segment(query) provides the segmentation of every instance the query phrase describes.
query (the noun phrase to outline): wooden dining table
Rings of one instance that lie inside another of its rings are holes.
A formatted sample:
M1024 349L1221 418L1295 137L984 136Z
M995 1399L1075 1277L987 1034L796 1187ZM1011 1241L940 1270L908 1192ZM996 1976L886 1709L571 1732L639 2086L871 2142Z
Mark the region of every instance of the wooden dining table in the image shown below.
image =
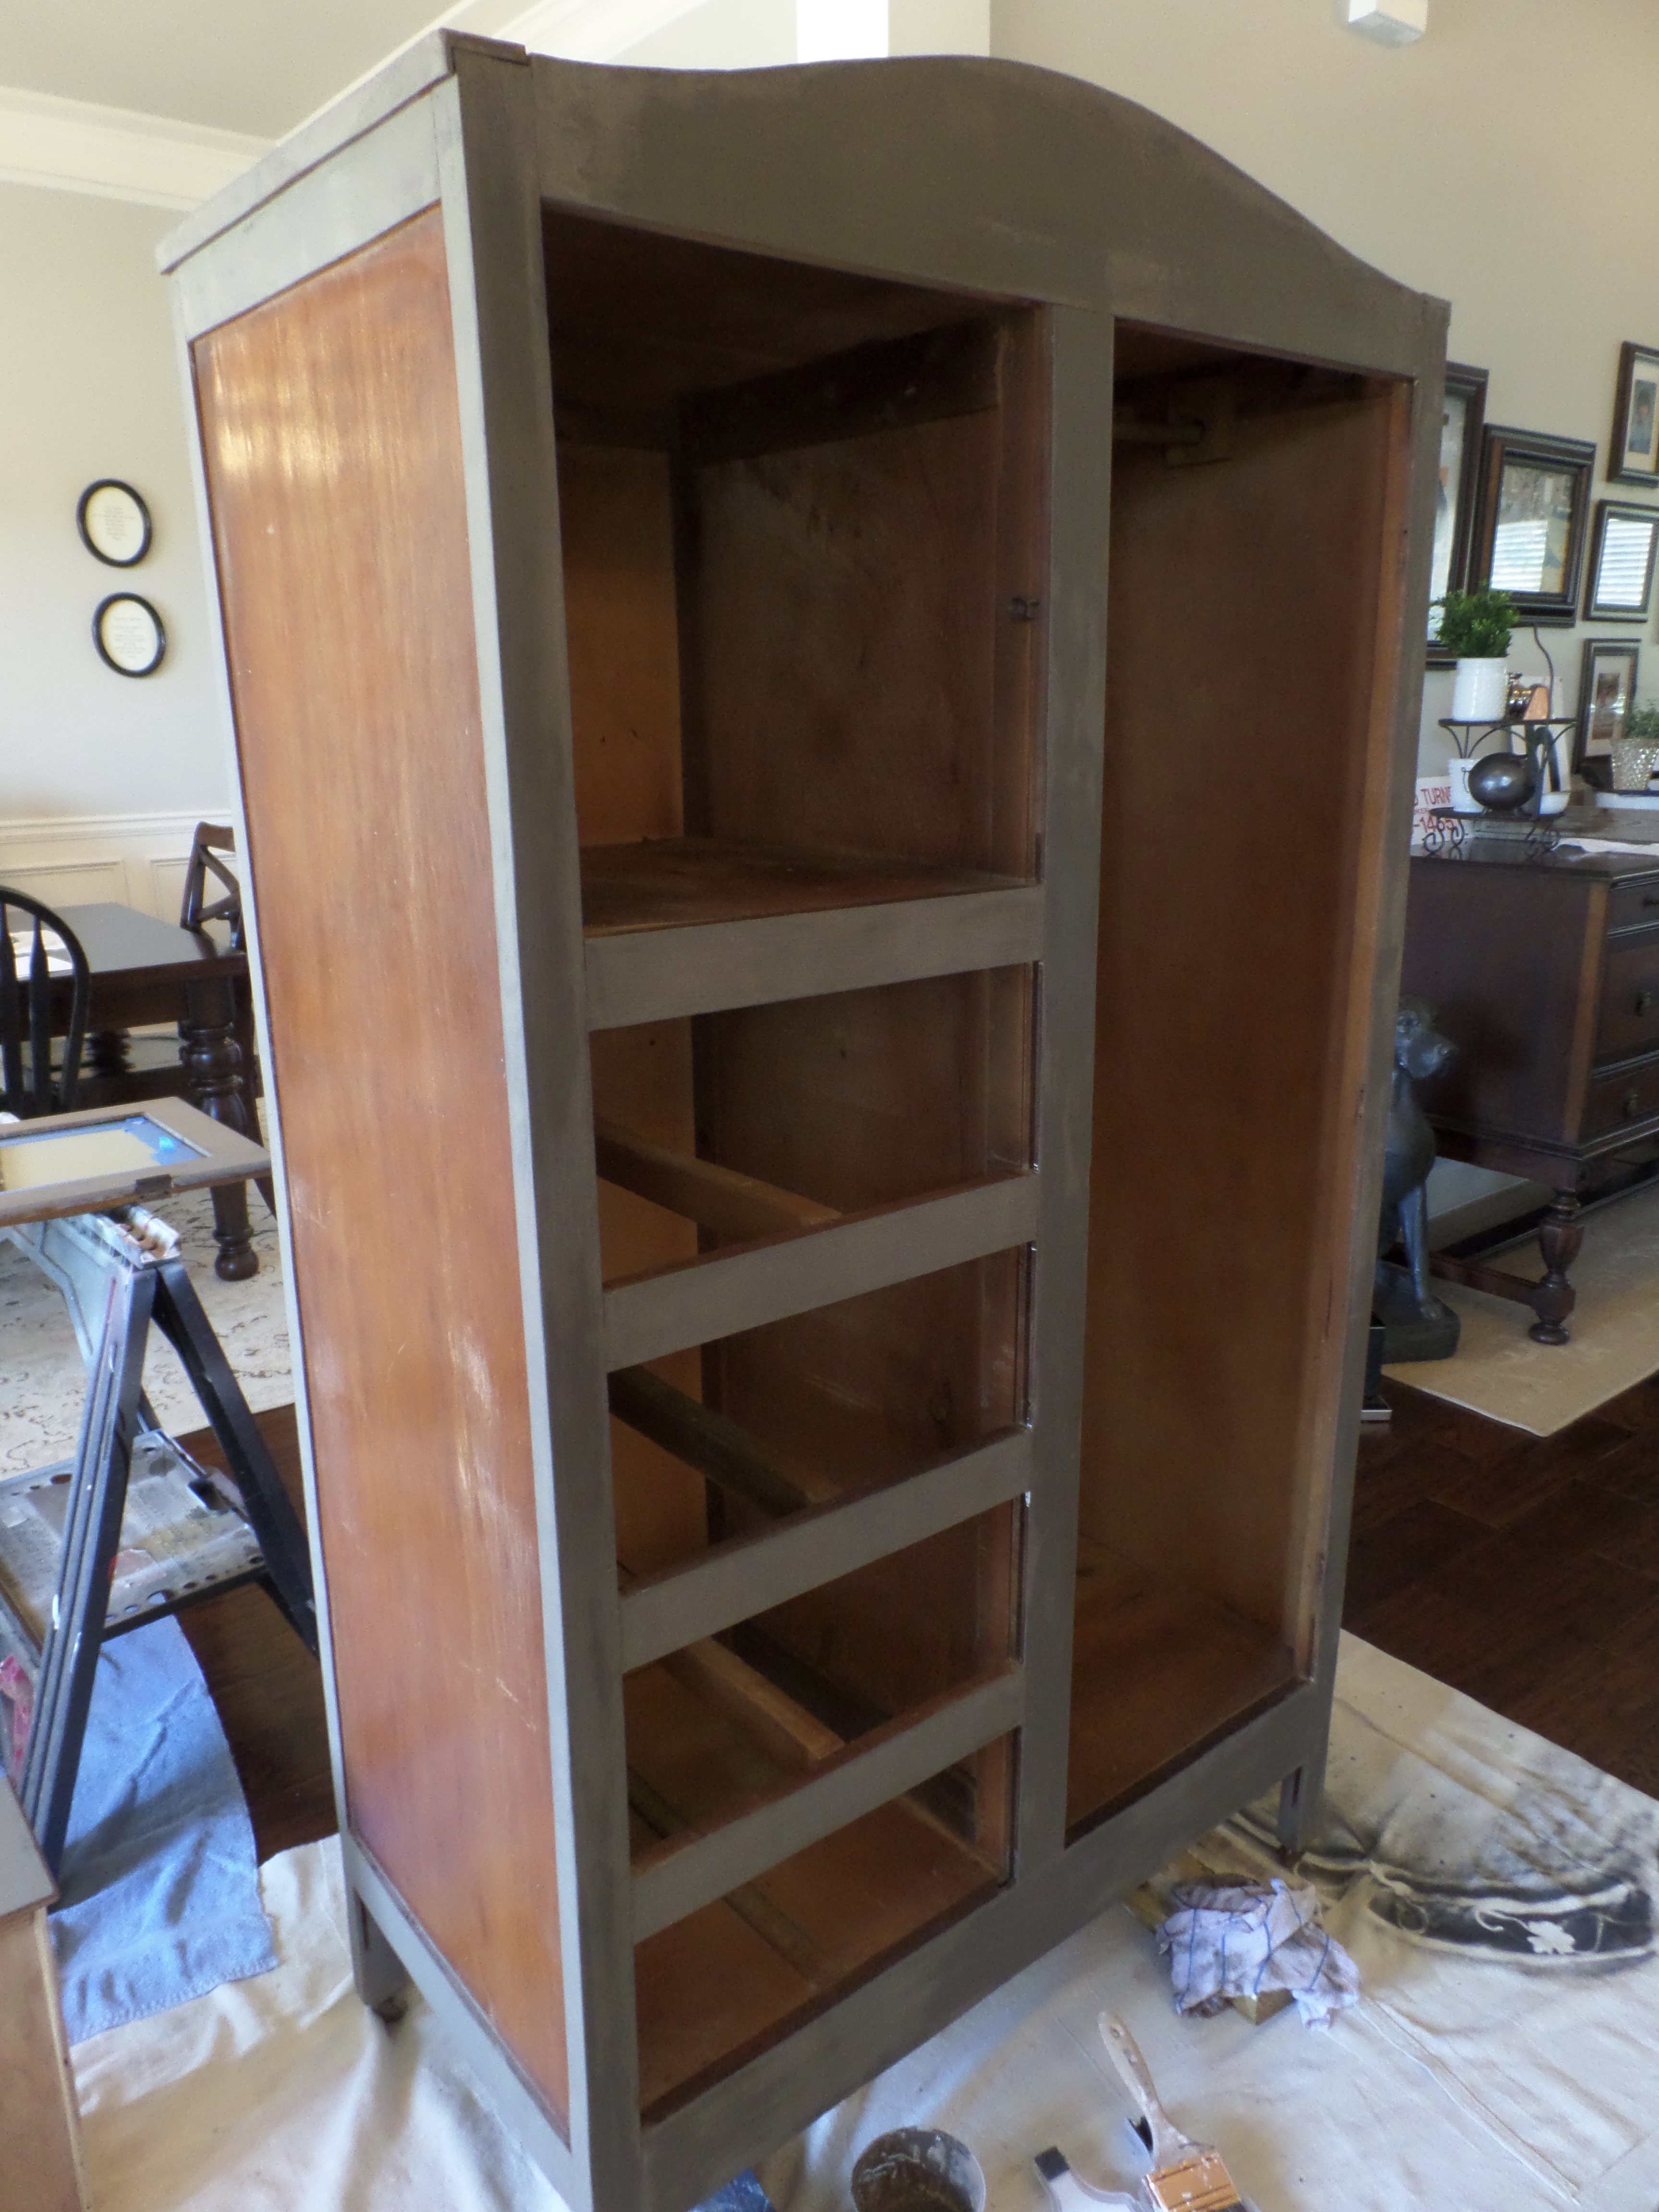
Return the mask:
M189 931L125 904L100 902L57 909L86 951L90 972L88 1048L75 1103L84 1108L180 1095L213 1119L257 1139L258 1134L238 1030L238 986L248 977L247 955L219 944L204 932ZM251 1236L246 1184L232 1182L213 1188L216 1274L226 1279L245 1279L258 1272ZM132 1029L176 1021L180 1042L178 1063L148 1067L133 1065L130 1033ZM70 994L66 979L58 991L62 1026L67 1028Z

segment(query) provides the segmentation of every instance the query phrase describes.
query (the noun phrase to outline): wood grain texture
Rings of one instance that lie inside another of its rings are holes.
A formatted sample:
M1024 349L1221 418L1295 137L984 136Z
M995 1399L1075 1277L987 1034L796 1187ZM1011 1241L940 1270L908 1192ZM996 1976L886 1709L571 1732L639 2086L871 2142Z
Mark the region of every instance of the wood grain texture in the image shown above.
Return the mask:
M1310 1505L1328 1486L1334 1378L1328 1347L1346 1321L1353 1225L1343 1212L1366 1054L1376 944L1366 919L1392 737L1391 693L1374 690L1393 586L1384 588L1382 544L1398 423L1385 391L1355 380L1322 405L1241 404L1232 459L1202 467L1170 468L1159 453L1118 454L1115 462L1080 1528L1145 1572L1166 1576L1248 1624L1273 1649L1305 1643ZM1172 786L1182 793L1182 836L1172 848L1142 834ZM1299 793L1298 834L1288 845L1274 793L1282 774ZM1275 778L1254 778L1243 764L1271 756ZM1348 1046L1357 989L1360 1035L1357 1065Z
M0 1920L0 2196L18 2212L83 2212L87 2203L81 2168L79 2125L58 1997L56 1966L44 1908L35 1908Z
M258 910L274 1081L282 1117L350 1822L556 2114L568 2108L544 1640L491 870L450 301L441 224L434 210L196 343L194 358Z

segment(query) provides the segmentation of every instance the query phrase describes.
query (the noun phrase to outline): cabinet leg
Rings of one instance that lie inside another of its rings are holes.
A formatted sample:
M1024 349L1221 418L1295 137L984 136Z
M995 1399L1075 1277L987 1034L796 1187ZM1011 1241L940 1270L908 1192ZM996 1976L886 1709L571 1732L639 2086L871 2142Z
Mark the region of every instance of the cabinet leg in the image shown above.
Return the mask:
M249 1117L243 1085L242 1054L234 1036L235 1007L230 982L213 978L187 987L185 1014L180 1024L181 1049L189 1100L203 1112L242 1134L249 1133ZM252 1248L246 1183L216 1185L212 1193L216 1242L220 1246L214 1272L223 1280L242 1280L258 1273L258 1257Z
M1278 1823L1279 1850L1288 1858L1293 1859L1310 1847L1317 1833L1323 1809L1325 1764L1323 1753L1288 1774L1281 1784Z
M348 1892L348 1920L354 1978L362 2002L390 2025L402 2017L406 2008L409 1978L401 1960L376 1923L361 1897L354 1892Z
M1583 1231L1579 1224L1580 1201L1575 1191L1558 1189L1539 1231L1539 1242L1546 1272L1534 1291L1531 1301L1538 1318L1528 1334L1538 1343L1559 1346L1570 1340L1565 1324L1576 1304L1576 1289L1569 1283L1567 1273L1582 1248Z

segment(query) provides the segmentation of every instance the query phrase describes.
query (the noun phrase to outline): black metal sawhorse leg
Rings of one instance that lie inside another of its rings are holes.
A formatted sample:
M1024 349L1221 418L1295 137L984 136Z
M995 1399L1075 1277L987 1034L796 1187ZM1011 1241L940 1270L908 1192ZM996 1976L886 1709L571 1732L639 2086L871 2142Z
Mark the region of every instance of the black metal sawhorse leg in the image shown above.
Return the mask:
M120 1540L135 1438L148 1413L141 1382L149 1328L153 1319L178 1353L218 1443L263 1559L264 1584L313 1655L319 1648L313 1588L305 1534L259 1431L177 1252L177 1238L135 1209L125 1209L126 1235L90 1217L15 1237L69 1296L88 1358L88 1386L72 1473L58 1579L43 1644L19 1792L22 1807L54 1877L61 1863ZM94 1340L88 1283L95 1278L104 1289L101 1323Z

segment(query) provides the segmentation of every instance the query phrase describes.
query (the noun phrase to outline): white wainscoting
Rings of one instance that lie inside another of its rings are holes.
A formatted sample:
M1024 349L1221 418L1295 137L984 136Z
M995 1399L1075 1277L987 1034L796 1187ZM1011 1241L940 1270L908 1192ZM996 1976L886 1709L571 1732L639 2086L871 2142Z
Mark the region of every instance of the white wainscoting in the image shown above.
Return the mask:
M0 822L0 884L23 890L52 906L65 906L108 901L127 904L165 920L177 921L191 847L198 820L222 820L224 810L209 807L199 813L51 818Z

